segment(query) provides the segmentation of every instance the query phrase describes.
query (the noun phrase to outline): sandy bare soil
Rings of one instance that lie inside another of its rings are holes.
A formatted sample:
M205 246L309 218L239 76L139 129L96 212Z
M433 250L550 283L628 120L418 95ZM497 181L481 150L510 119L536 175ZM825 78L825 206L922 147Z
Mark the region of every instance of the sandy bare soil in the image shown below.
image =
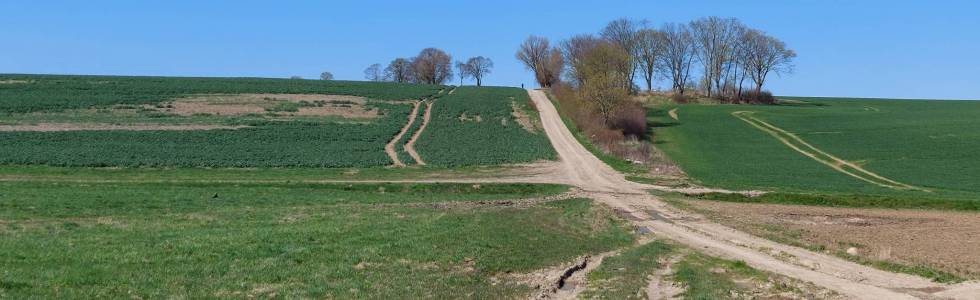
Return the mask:
M239 126L209 125L195 124L174 125L168 124L129 124L125 125L111 124L87 123L41 123L29 125L0 125L0 132L50 132L73 131L108 131L112 130L133 131L196 131L200 130L239 129L250 127L245 125Z
M608 205L633 223L654 233L708 254L728 259L741 260L754 268L812 283L816 285L856 299L907 299L930 298L939 295L964 299L974 295L980 295L980 284L967 284L952 286L934 283L927 279L915 276L888 272L861 265L839 258L773 242L710 221L700 215L675 209L645 191L649 186L626 181L623 176L600 161L579 144L560 119L554 106L541 91L529 91L532 99L539 110L544 128L562 163L561 171L554 179L558 182L574 185L587 192L590 197ZM956 294L942 294L946 292L955 292Z
M237 94L235 95L205 95L179 99L171 102L165 103L161 107L154 105L145 105L143 108L185 116L190 116L196 114L209 114L227 116L234 116L252 114L264 114L281 102L306 103L321 104L317 106L301 107L295 112L274 112L279 115L292 116L337 116L347 118L373 118L378 116L376 109L365 110L363 106L366 100L362 97L335 95L301 94Z
M529 132L533 133L537 131L537 129L531 121L529 116L520 108L516 102L512 102L511 106L512 108L512 115L518 124L524 129Z
M435 100L432 101L426 101L426 108L423 114L422 123L418 129L407 142L404 147L406 152L415 160L418 165L427 165L416 150L414 146L420 136L427 126L431 118L431 109L434 104Z
M408 120L403 127L395 137L385 146L385 151L392 161L394 166L402 167L406 165L398 158L398 156L395 147L397 143L407 132L415 120L419 109L421 105L419 101L415 101L413 104L413 108L409 115Z
M23 80L0 80L0 84L25 84L30 83L33 81Z
M832 251L846 251L853 246L860 256L875 260L885 260L910 265L923 265L949 272L967 278L980 278L980 213L946 212L913 210L865 209L818 207L786 205L732 203L709 201L687 201L697 209L705 211L721 223L760 235L781 231L790 233L806 244L823 246Z

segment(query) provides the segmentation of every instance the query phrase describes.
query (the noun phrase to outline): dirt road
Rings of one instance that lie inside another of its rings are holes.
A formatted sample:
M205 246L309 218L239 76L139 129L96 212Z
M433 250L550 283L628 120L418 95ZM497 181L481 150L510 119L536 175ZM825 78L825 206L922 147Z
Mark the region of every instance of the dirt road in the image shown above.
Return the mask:
M431 119L431 111L435 101L426 101L426 107L423 116L422 123L418 129L411 137L404 147L405 151L415 160L418 165L426 165L426 164L416 150L414 146L418 139L426 128L428 124ZM456 89L454 89L449 92L451 93Z
M416 118L419 109L421 104L418 100L413 103L413 108L408 117L408 121L399 132L385 147L385 152L393 162L393 166L402 167L406 165L398 158L395 146L407 132L411 127Z
M754 268L779 274L805 281L857 299L927 299L936 298L971 299L980 294L977 284L965 284L951 286L935 283L920 277L883 271L861 265L835 257L777 243L750 235L709 221L702 216L676 210L645 191L652 187L625 180L624 176L606 165L584 148L564 125L555 108L542 91L529 91L531 97L540 112L542 124L562 163L556 181L576 186L587 192L594 199L612 207L632 221L637 226L645 227L654 233L703 252L728 259L742 260Z

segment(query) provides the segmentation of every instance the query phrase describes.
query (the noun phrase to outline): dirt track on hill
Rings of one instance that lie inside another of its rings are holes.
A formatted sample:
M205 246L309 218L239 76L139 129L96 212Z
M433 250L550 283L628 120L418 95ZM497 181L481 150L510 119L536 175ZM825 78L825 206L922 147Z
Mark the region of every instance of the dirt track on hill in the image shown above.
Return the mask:
M844 174L882 187L900 190L914 190L929 191L921 188L898 182L867 170L856 164L839 158L816 147L808 143L796 135L755 117L751 111L738 111L731 114L754 127L770 135L788 147L801 154Z
M392 161L395 166L401 167L406 166L398 157L395 147L398 142L407 132L415 120L420 106L420 101L415 101L413 105L413 109L410 113L408 120L403 127L399 132L385 147L385 151Z
M418 129L404 146L406 152L415 160L418 165L427 165L416 150L414 146L418 139L429 123L431 119L431 110L433 105L435 101L426 101L426 108L423 115L422 123ZM452 93L455 89L449 92Z
M675 241L711 255L743 261L754 268L802 280L856 299L909 299L947 297L957 299L974 299L980 292L980 285L973 283L952 286L935 283L922 277L888 272L861 265L835 257L773 242L714 223L699 215L675 209L649 194L646 190L654 187L625 180L624 176L606 165L580 145L561 120L554 106L541 91L530 91L531 97L540 112L543 126L562 163L559 171L554 178L557 182L573 185L583 190L592 198L610 206L637 226L646 228L655 234Z

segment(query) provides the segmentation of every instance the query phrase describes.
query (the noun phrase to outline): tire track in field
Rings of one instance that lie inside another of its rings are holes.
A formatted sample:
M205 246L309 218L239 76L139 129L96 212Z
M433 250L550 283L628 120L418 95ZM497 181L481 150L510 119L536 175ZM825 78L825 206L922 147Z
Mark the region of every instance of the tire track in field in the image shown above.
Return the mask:
M839 172L872 184L887 188L899 190L917 190L929 192L929 190L899 182L885 177L865 169L849 161L839 158L816 147L794 134L773 125L753 116L754 112L750 111L735 111L732 115L760 130L767 133L795 151L804 155Z
M412 110L410 114L407 122L396 136L394 136L392 140L385 146L385 151L392 161L394 166L400 167L404 167L405 165L398 157L397 153L395 150L395 146L407 132L415 120L420 106L421 101L414 101Z
M420 156L416 150L414 146L418 139L429 123L431 119L431 111L434 104L435 100L430 101L426 101L426 108L423 114L422 122L420 126L417 131L413 134L408 142L404 146L404 150L415 160L418 165L427 165ZM449 92L451 94L455 89Z

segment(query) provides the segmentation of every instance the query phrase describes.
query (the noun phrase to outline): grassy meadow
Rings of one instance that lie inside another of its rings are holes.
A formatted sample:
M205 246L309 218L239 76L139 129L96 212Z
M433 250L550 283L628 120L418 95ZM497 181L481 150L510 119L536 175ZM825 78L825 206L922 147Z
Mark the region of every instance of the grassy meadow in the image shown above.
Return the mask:
M654 129L656 145L680 165L689 176L704 185L736 189L757 189L792 193L807 192L874 195L921 199L980 200L980 151L980 101L944 101L816 98L784 98L778 105L662 105L651 109L649 119ZM752 117L780 129L805 142L793 141L793 145L822 157L829 154L884 178L922 189L918 190L888 188L853 177L794 150L769 133L738 117L739 112L750 112ZM669 117L668 112L675 108L678 120Z
M355 184L83 183L67 182L0 182L0 288L1 298L212 298L216 297L357 298L473 298L526 297L532 288L515 281L491 279L506 273L525 273L564 262L584 254L606 251L633 243L629 229L608 210L592 204L587 198L535 202L524 207L489 204L502 200L517 200L555 195L567 189L559 185Z

